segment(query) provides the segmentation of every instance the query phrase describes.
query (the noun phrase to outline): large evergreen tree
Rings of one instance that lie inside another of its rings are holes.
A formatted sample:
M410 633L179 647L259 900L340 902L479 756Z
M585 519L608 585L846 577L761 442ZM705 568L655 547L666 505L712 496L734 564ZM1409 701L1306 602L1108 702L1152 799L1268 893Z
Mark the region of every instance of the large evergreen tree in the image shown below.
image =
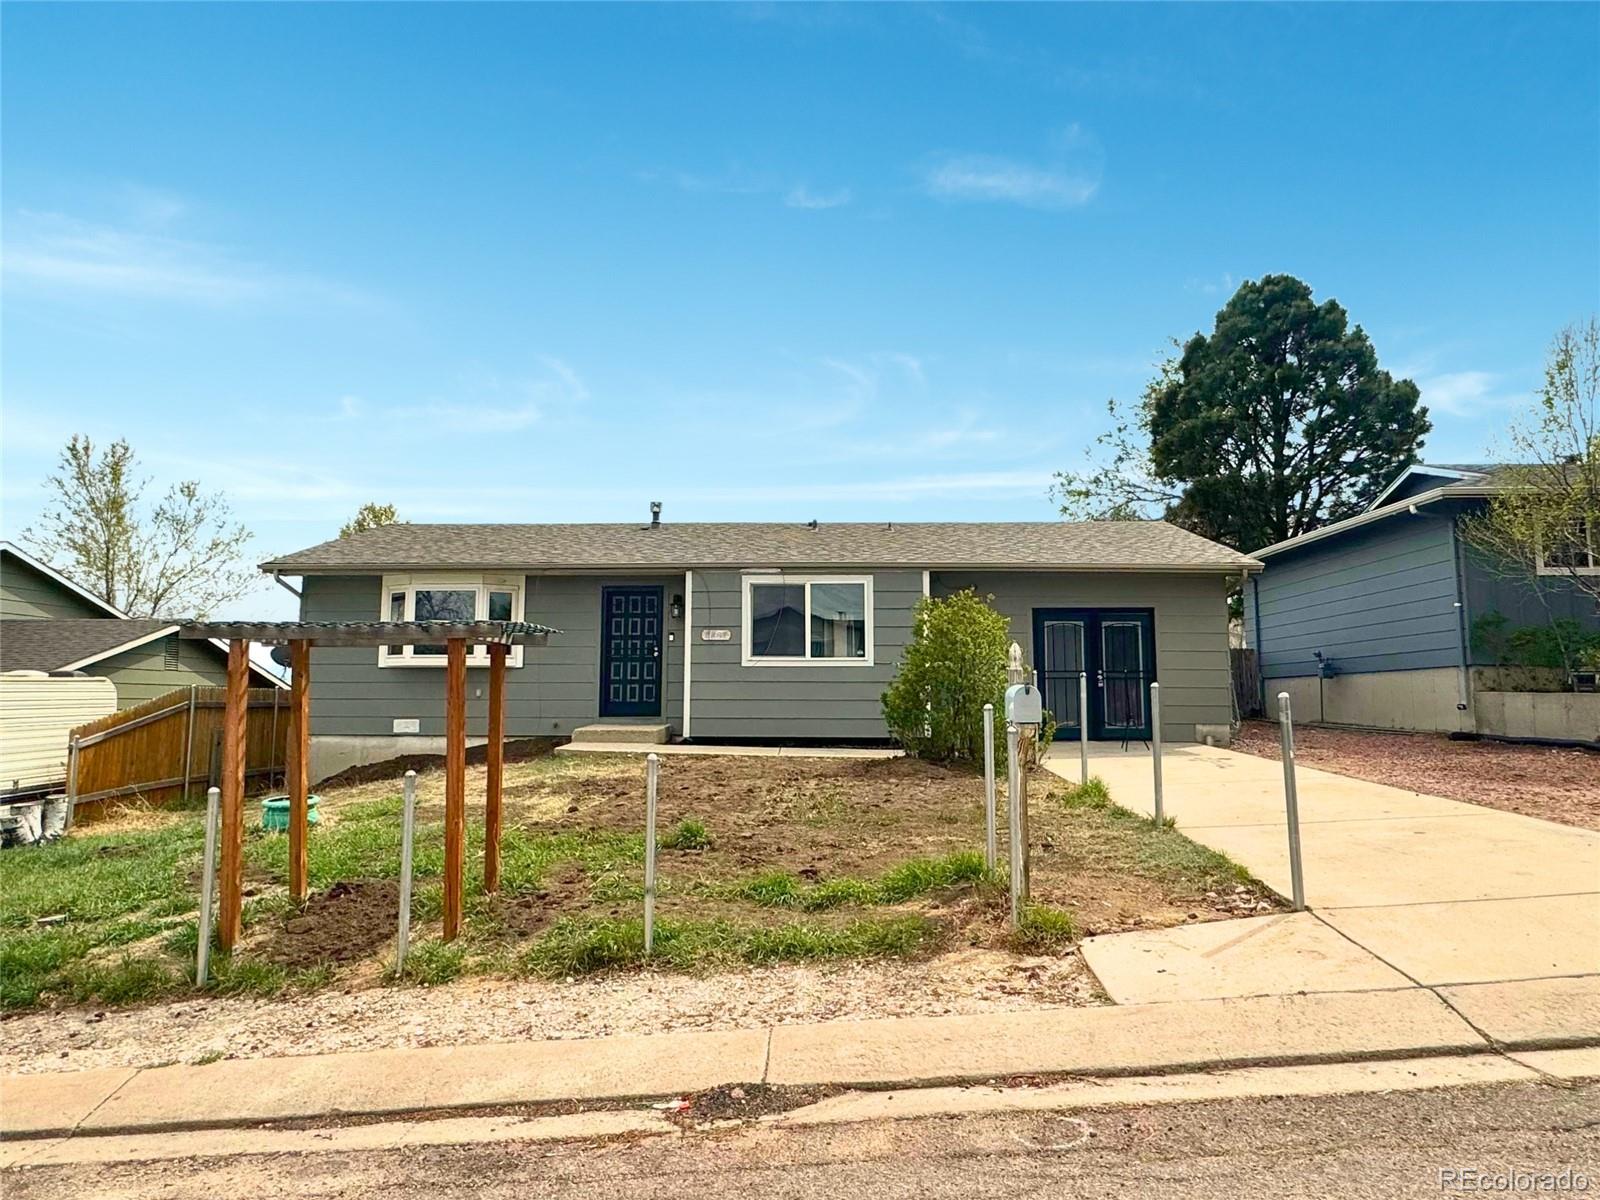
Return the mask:
M1147 388L1139 407L1097 443L1110 457L1088 471L1060 473L1056 487L1066 516L1096 519L1160 514L1207 537L1249 552L1359 512L1415 455L1430 426L1415 384L1382 371L1369 338L1335 300L1316 303L1307 284L1291 276L1275 275L1245 282L1217 315L1212 333L1194 335Z

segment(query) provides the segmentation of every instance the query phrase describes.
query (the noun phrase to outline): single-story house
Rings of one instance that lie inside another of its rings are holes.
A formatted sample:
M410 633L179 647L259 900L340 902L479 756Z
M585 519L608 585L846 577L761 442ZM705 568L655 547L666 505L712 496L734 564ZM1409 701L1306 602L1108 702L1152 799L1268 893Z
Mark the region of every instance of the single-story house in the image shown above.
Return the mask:
M118 708L125 708L190 685L222 686L226 679L226 647L206 641L181 641L177 635L179 622L168 619L132 619L36 557L9 542L0 543L0 673L23 670L50 673L79 672L109 679L116 688ZM253 665L253 686L283 686L283 680Z
M1243 598L1246 646L1257 649L1268 713L1275 709L1270 697L1287 690L1297 720L1421 731L1502 733L1535 736L1537 731L1508 724L1504 665L1484 631L1548 626L1555 620L1572 621L1588 632L1600 632L1600 614L1592 597L1572 585L1571 570L1600 574L1600 545L1568 547L1582 562L1542 563L1536 575L1515 577L1488 561L1460 535L1459 518L1482 510L1498 487L1495 465L1413 465L1397 476L1363 513L1253 552L1265 569L1250 579ZM1598 698L1570 696L1543 702L1542 722ZM1577 738L1595 737L1579 715ZM1566 736L1550 725L1549 737Z
M970 587L993 598L1034 667L1064 736L1075 737L1083 718L1095 739L1138 739L1150 736L1148 683L1161 680L1164 738L1228 740L1232 726L1227 595L1258 561L1165 523L663 523L655 505L649 524L396 524L333 540L262 564L265 572L301 578L301 620L522 618L558 629L543 649L511 655L507 693L507 734L568 736L594 722L638 724L683 739L872 742L888 739L879 701L910 638L916 601ZM312 656L312 769L318 778L356 762L440 749L443 739L443 647L317 648ZM483 729L485 683L468 675L469 722ZM1078 672L1091 680L1089 712L1078 714ZM482 649L469 656L469 668L488 664Z

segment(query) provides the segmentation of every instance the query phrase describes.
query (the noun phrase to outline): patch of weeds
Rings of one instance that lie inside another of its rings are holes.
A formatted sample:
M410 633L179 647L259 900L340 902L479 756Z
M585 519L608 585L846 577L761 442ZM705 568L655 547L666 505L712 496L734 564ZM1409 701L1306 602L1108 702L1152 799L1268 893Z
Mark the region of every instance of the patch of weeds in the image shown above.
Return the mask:
M1086 782L1068 787L1065 791L1056 793L1055 798L1068 808L1107 810L1114 808L1108 787L1100 777L1094 775Z
M198 920L191 920L182 923L171 929L163 940L163 948L175 957L192 960L196 957L198 946ZM213 930L213 944L215 944L215 930Z
M248 927L266 920L283 917L296 910L298 906L287 891L283 891L252 897L244 902L241 911L241 921L244 926Z
M713 841L704 823L694 817L685 817L660 842L660 847L667 850L684 851L697 851L711 848Z
M919 916L902 915L879 919L863 919L838 929L799 923L770 927L741 925L725 921L658 921L651 963L685 971L723 966L823 959L906 956L920 951L940 938L939 926ZM568 918L557 925L523 954L519 963L524 971L547 977L573 976L645 964L642 920Z
M225 1051L217 1050L207 1052L194 1060L192 1065L201 1066L208 1065L220 1061L226 1057Z
M288 978L289 985L297 990L307 992L319 990L327 986L334 980L335 968L331 962L323 962L296 971Z
M270 997L281 993L288 984L288 974L284 967L276 964L242 959L228 954L212 959L210 987L221 995L254 995Z
M1077 936L1077 927L1071 914L1063 910L1040 904L1027 904L1020 915L1019 927L1008 935L1008 943L1013 950L1025 954L1039 954L1058 953L1071 944Z
M124 955L113 963L81 963L68 970L65 979L66 989L76 1002L94 1002L117 1006L146 1002L175 991L185 982L157 960Z
M466 959L465 947L459 942L427 941L408 948L404 970L398 977L402 981L428 986L446 983L460 976L464 971Z
M82 958L93 946L86 934L73 930L49 929L10 936L0 943L0 1009L26 1008L36 1004L41 996L55 981L60 970L68 964Z
M620 873L610 873L593 881L590 888L590 899L600 903L621 903L642 900L644 893L643 884ZM658 893L667 891L658 875L657 883Z
M412 900L412 918L414 922L424 922L441 919L443 915L443 884L434 884L413 890Z
M980 853L962 851L939 858L916 858L901 864L875 880L839 878L808 886L786 871L769 871L719 891L727 897L745 900L763 907L786 907L814 913L844 906L897 905L941 887L990 882L993 878Z

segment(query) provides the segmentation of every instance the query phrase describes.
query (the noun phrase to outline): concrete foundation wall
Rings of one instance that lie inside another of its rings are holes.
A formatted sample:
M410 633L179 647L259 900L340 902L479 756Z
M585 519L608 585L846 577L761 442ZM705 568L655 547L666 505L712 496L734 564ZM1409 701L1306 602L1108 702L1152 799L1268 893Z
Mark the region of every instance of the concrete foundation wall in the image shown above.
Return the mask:
M310 738L309 774L313 785L351 766L363 765L409 755L445 755L446 741L444 736L405 735L315 735ZM466 739L468 748L484 744L487 738L470 736Z
M1339 675L1321 680L1314 676L1266 679L1266 716L1276 717L1278 692L1288 691L1296 721L1351 725L1398 730L1448 732L1471 730L1471 714L1458 710L1458 671L1448 668Z
M1478 732L1486 734L1600 743L1600 693L1485 692L1475 695L1475 708Z

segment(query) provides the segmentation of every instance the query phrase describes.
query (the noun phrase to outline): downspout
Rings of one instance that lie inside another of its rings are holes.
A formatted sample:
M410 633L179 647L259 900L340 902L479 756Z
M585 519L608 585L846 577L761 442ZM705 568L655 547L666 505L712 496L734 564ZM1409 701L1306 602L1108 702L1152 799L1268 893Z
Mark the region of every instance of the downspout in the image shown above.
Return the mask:
M302 591L283 580L279 572L275 571L272 574L272 578L275 583L299 599L303 598Z
M1258 701L1261 713L1267 716L1266 701L1266 677L1264 671L1264 639L1259 598L1259 576L1251 577L1246 574L1246 581L1250 589L1256 634L1258 689Z
M692 737L692 659L694 640L693 629L694 576L692 570L685 570L684 626L684 666L682 718L682 737L686 742Z
M1472 710L1472 698L1470 668L1470 617L1467 607L1467 591L1464 555L1456 521L1452 518L1450 529L1457 595L1455 603L1458 620L1458 694L1457 709L1460 714L1463 732L1476 730L1476 720Z

